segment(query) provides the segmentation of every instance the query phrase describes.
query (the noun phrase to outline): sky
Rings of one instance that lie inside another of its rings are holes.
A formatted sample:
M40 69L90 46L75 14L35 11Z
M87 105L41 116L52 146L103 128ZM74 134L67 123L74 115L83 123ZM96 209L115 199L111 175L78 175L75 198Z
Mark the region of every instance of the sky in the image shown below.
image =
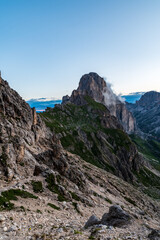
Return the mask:
M12 88L13 88L25 99L44 97L60 99L64 95L71 94L72 90L77 88L80 79L83 74L91 72L96 72L101 76L106 78L113 86L114 91L118 94L126 94L131 92L135 92L155 90L160 91L160 7L160 0L0 0L0 69L2 72L2 77L7 80Z

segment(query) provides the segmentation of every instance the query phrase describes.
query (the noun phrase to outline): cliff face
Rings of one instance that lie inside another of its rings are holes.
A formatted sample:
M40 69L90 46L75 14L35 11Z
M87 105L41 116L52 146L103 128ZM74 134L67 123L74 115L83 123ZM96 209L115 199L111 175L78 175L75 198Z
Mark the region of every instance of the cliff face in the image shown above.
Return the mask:
M127 103L127 107L133 114L137 122L137 125L141 132L143 132L146 136L150 136L160 141L160 97L160 93L158 92L152 91L144 94L139 101L138 100L135 104L131 104Z
M109 109L111 114L116 117L117 117L120 122L124 128L124 130L128 133L133 133L136 129L136 124L134 119L132 115L133 114L129 112L124 103L120 101L118 97L113 93L109 85L108 86L104 79L99 76L99 75L95 73L91 73L83 75L81 79L80 78L79 87L75 90L73 91L71 97L67 96L63 97L63 103L70 102L71 102L77 105L83 105L87 102L85 102L83 96L87 95L94 99L97 102L104 104Z
M56 138L54 134L47 128L45 124L41 119L39 115L37 115L35 109L31 109L27 103L21 98L17 92L10 88L7 82L1 79L0 88L0 174L2 179L6 179L9 181L16 179L27 177L31 177L35 174L43 172L44 175L47 170L49 166L51 173L53 168L59 173L72 181L76 182L81 181L82 185L81 187L85 186L85 181L83 178L83 174L79 173L75 167L70 165L70 159L65 157L65 152L61 145L60 141Z

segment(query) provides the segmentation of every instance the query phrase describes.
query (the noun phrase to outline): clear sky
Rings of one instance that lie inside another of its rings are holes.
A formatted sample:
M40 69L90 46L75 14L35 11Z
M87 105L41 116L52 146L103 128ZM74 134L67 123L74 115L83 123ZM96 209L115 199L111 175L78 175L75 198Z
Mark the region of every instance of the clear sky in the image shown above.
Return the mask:
M2 76L8 81L12 88L16 89L24 99L43 97L52 97L59 98L66 94L70 94L73 89L77 88L80 77L84 74L90 72L96 72L103 77L105 77L111 82L116 93L126 93L138 91L160 90L160 0L0 0L0 68L2 72Z

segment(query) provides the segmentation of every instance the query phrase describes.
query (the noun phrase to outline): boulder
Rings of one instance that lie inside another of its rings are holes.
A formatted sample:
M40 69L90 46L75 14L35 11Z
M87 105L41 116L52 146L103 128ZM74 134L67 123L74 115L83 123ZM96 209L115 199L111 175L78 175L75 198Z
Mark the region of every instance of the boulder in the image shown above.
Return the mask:
M109 213L105 213L102 217L101 222L101 224L117 227L120 227L129 223L131 219L131 216L126 212L118 205L113 205L115 206L111 206L109 210Z
M148 236L149 239L152 240L160 240L160 230L157 230L153 229L152 231Z
M92 227L90 226L96 225L100 223L100 220L94 215L92 215L88 220L85 225L84 228L85 228Z

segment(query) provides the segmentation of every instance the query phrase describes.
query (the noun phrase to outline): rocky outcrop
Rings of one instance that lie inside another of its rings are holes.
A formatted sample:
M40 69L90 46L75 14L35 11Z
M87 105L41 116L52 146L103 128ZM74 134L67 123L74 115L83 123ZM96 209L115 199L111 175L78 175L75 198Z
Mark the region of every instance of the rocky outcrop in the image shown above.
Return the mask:
M31 109L29 105L20 97L18 93L9 87L8 83L1 78L0 91L0 173L1 177L10 181L17 178L22 177L26 177L36 175L43 172L44 173L46 168L54 169L62 175L78 184L80 184L80 188L87 189L85 184L85 180L83 174L78 171L78 169L73 166L70 166L70 159L66 157L63 149L60 142L52 132L47 128L45 124L37 114L35 108Z
M87 95L94 99L97 102L104 104L110 111L111 115L117 117L120 122L123 126L126 132L131 133L133 133L136 129L136 124L131 112L129 112L125 105L112 91L110 87L105 81L103 78L102 78L96 73L91 72L91 73L83 75L81 79L80 78L79 86L77 89L72 92L71 97L67 96L63 97L62 102L64 104L68 102L71 102L77 105L85 105L86 101L85 101L83 96Z
M111 206L109 210L109 213L105 213L102 217L101 223L107 225L116 227L120 227L124 225L126 225L130 223L131 217L128 213L123 210L120 206L116 205L115 206Z
M130 223L131 223L131 216L126 212L118 205L114 205L109 208L109 212L108 213L104 213L101 220L100 220L95 216L93 215L89 218L84 227L85 228L91 227L91 226L100 224L104 225L117 227L121 227Z
M139 131L138 131L141 136L145 136L145 137L149 136L154 138L159 141L160 141L160 99L160 93L158 92L152 91L144 94L138 102L137 100L135 104L127 103L126 107L127 105L128 110L132 112L136 120Z

